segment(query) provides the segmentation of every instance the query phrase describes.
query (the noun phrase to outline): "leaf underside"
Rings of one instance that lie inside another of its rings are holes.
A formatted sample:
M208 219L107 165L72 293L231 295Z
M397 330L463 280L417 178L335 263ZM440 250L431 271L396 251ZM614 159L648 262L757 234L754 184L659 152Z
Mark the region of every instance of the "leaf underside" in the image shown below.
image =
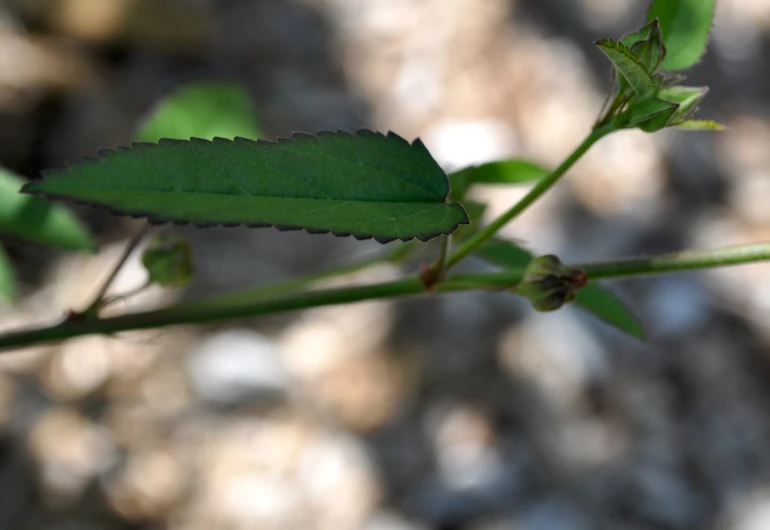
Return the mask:
M116 213L148 218L152 223L192 223L199 227L216 225L261 227L272 226L282 230L303 229L312 233L332 233L339 236L352 235L359 239L374 238L381 242L417 238L425 240L454 231L458 225L469 223L461 204L445 202L450 189L447 177L419 139L411 144L394 133L382 134L362 129L354 135L343 132L321 132L316 136L301 133L274 143L237 138L233 141L217 138L213 142L194 138L189 141L163 139L157 144L135 143L132 149L102 150L98 159L80 162L65 169L46 172L46 179L25 185L25 192L105 207Z

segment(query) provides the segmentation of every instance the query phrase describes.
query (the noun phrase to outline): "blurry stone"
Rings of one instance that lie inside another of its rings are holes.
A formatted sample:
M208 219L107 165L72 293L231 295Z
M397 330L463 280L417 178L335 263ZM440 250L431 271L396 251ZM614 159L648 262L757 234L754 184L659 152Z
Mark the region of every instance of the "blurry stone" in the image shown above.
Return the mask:
M16 387L14 380L0 373L0 436L7 428L9 420L12 418Z
M679 335L693 332L707 321L710 302L708 295L701 284L695 277L669 277L649 280L648 295L646 302L648 306L647 314L653 315L652 320L646 323L649 329L654 331L655 335Z
M366 431L380 426L394 413L408 380L409 366L397 363L384 349L382 344L389 329L391 306L380 302L368 302L351 307L345 306L311 313L287 330L281 349L288 368L297 383L300 394L326 413L330 413L350 428Z
M770 492L765 489L759 489L740 496L732 502L725 514L721 518L719 529L723 528L727 530L764 530L770 527Z
M422 139L436 160L450 171L487 162L511 158L515 153L517 140L515 131L510 125L498 120L464 122L452 121L445 121L436 124L423 135Z
M107 347L109 339L97 336L92 336L76 339L66 342L62 349L52 357L44 374L44 381L50 392L62 399L72 399L82 397L90 393L105 383L110 374L110 365L109 352Z
M28 109L52 92L65 91L79 91L96 86L103 76L103 72L86 54L67 43L49 37L31 36L7 27L0 27L0 109Z
M23 4L24 15L65 36L90 43L105 44L119 43L138 48L178 54L196 54L201 51L208 37L208 19L204 10L188 2L140 0L25 0Z
M532 315L528 326L512 328L501 340L499 355L503 367L514 375L531 381L555 406L570 408L575 405L577 399L584 387L593 381L604 379L608 369L605 349L577 319L568 307L555 313Z
M374 514L363 526L361 530L427 530L427 528L417 523L412 522L406 519L398 513L389 511L381 511Z
M234 329L219 333L205 339L189 353L188 369L193 390L204 401L218 405L231 405L251 401L273 400L282 397L286 389L288 381L286 372L281 360L277 343L256 332L243 329Z
M735 182L730 192L730 199L733 204L733 208L742 218L751 223L767 226L770 222L770 213L767 206L770 201L770 163L764 170L744 175Z
M39 470L39 480L46 499L53 504L71 503L78 497L93 478L111 464L115 448L107 432L102 428L84 418L72 409L60 408L51 410L38 419L30 434L28 442L29 451Z
M528 530L588 530L595 527L588 515L577 505L565 499L553 497L540 502L524 514L521 518L521 528Z
M309 391L316 394L322 404L349 427L356 430L367 431L378 427L388 420L394 412L403 391L404 376L402 368L384 354L371 354L351 359L342 365L334 368L314 383L310 383Z
M576 418L563 420L558 427L558 442L559 452L565 461L579 469L586 469L592 467L610 464L629 450L632 441L621 425L606 418L599 419Z
M633 207L635 203L658 198L663 189L665 175L660 155L656 149L654 137L641 131L627 131L605 138L588 154L572 180L576 197L592 211L600 215L619 213Z
M441 480L451 489L477 489L491 486L498 480L501 469L500 456L494 448L494 432L488 418L476 410L460 407L449 411L436 427L435 442Z
M176 504L180 502L189 487L189 471L174 453L161 449L147 449L130 455L118 473L107 482L106 491L109 501L113 508L125 518L133 520L160 519L168 516Z
M686 478L678 474L675 469L666 469L647 463L640 463L640 465L626 471L629 482L626 492L629 496L625 501L631 505L632 509L657 525L678 528L685 528L689 526L698 526L704 521L703 516L708 503L691 487Z
M219 421L220 427L202 426L191 449L199 458L200 468L206 477L195 490L189 504L176 515L174 528L228 528L237 529L266 528L271 529L306 528L335 530L345 528L360 528L377 501L378 495L374 474L367 456L358 443L342 435L325 433L302 419L284 415L274 415L258 422L251 418L227 424Z

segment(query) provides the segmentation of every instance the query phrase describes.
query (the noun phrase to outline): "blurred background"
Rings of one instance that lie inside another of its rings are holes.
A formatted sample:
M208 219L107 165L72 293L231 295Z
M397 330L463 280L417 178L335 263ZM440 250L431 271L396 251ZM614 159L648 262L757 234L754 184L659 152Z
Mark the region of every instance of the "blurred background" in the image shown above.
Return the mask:
M770 528L770 265L757 264L733 269L608 284L645 323L648 342L634 340L571 308L537 315L515 296L482 293L328 308L249 321L78 339L0 355L0 529L90 530L105 529L233 530L248 529L484 530L685 529L761 530ZM0 0L0 166L27 178L132 141L142 121L165 95L193 80L233 80L248 90L262 137L270 139L297 131L374 129L422 138L446 170L519 155L553 167L580 142L597 116L610 76L609 64L592 42L640 27L648 3L641 0L29 0ZM770 53L770 0L720 0L708 56L688 74L688 84L711 86L700 115L729 125L725 133L621 132L598 144L551 194L504 231L536 251L578 261L770 240ZM341 265L378 252L377 243L273 230L173 228L193 243L196 278L185 292L152 289L113 308L118 313L263 284ZM73 208L102 245L98 254L58 251L5 235L0 240L17 273L17 300L0 308L0 329L52 321L87 303L141 223L87 208ZM475 190L495 217L526 191L513 187ZM142 283L144 271L135 255L115 282L118 292ZM401 273L385 266L362 273L357 280L379 281ZM470 260L464 270L483 267Z

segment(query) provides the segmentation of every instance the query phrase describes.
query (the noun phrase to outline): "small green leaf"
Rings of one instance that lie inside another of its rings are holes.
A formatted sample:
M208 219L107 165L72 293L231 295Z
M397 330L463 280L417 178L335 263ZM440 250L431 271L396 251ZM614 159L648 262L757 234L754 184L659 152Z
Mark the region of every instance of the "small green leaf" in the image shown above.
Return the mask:
M593 282L577 292L575 303L611 325L631 335L640 339L644 339L644 330L639 322L616 296L606 289Z
M543 178L549 174L548 170L533 162L523 159L513 159L486 163L479 166L469 167L449 174L451 188L450 199L457 201L463 200L468 189L474 184L520 184L534 182Z
M313 233L333 232L338 235L353 235L359 239L374 238L382 242L398 239L428 239L453 232L459 224L469 223L461 204L445 202L450 189L447 177L419 139L411 144L392 132L386 135L363 130L356 134L323 132L316 136L296 133L292 139L281 139L276 143L243 139L204 141L161 140L159 144L134 144L134 149L120 148L116 151L100 151L100 159L81 162L62 170L48 172L45 179L26 185L23 191L50 197L62 197L109 208L115 212L147 217L153 222L191 222L199 226L224 225L274 226L280 229L304 229Z
M142 257L142 264L148 272L149 281L163 286L181 287L187 284L192 277L193 271L190 245L187 240L179 236L168 234L158 234L152 238L143 252Z
M645 100L634 102L630 107L628 111L628 126L632 127L636 127L646 132L655 132L664 128L668 122L676 112L679 106L678 104L656 98L650 98Z
M647 14L647 22L658 18L667 54L661 65L661 69L669 71L682 70L690 67L697 63L705 51L714 17L715 5L715 0L654 0Z
M726 126L710 120L686 120L676 124L676 128L693 131L705 131L722 130L726 129Z
M645 66L650 73L656 73L666 55L666 49L663 42L658 20L656 19L651 22L639 30L623 37L620 42L630 50Z
M475 252L476 255L493 264L510 269L525 269L534 257L532 253L509 241L492 238L488 243Z
M575 302L578 306L619 329L638 338L643 338L643 329L639 322L628 310L623 303L610 292L588 279L590 283L578 291ZM534 257L532 253L508 241L494 239L474 253L488 262L508 269L526 269Z
M69 250L96 250L96 244L83 224L65 207L52 204L39 198L21 194L20 190L26 181L6 170L0 168L0 232L41 244Z
M0 245L0 300L13 300L16 295L16 280L13 266L9 257Z
M224 82L200 82L181 87L165 98L151 114L136 136L138 142L156 142L163 138L186 139L194 137L212 140L216 137L232 139L238 137L257 139L260 135L255 119L256 113L248 93L240 85Z
M642 98L646 98L654 93L656 89L656 85L650 73L643 63L637 58L633 54L629 48L622 44L608 39L604 39L597 42L596 44L611 61L638 97Z
M675 125L684 121L695 111L696 107L708 92L708 87L697 87L674 86L664 89L659 93L659 97L664 100L676 103L680 106L670 121L669 125Z

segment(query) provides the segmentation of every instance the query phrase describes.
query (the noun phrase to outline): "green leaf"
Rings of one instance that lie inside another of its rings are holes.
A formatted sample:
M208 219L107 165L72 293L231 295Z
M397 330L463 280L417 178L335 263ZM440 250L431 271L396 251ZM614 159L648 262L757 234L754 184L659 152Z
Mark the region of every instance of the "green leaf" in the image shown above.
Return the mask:
M684 121L695 111L696 107L708 92L708 87L696 87L674 86L661 90L659 97L664 100L673 102L679 105L678 109L670 121L670 125L675 125Z
M120 148L116 151L100 151L100 159L81 162L59 171L48 172L45 179L25 186L24 191L50 197L62 197L109 208L115 212L146 217L152 222L191 222L199 226L224 225L274 226L280 229L304 229L313 233L333 232L338 235L353 235L360 239L373 237L382 242L398 239L407 240L415 237L424 240L454 231L458 225L469 221L461 204L445 202L450 188L446 175L419 139L411 144L394 133L386 135L363 130L356 134L321 132L317 137L298 133L291 139L281 139L276 143L243 139L204 141L161 140L159 144L134 144L134 149Z
M715 0L654 0L647 14L647 22L658 18L667 54L661 65L661 69L669 71L682 70L690 67L697 63L705 51L714 17L715 5Z
M593 314L607 323L637 338L643 338L643 329L638 321L618 298L609 291L589 279L589 284L578 291L574 302L581 308ZM511 242L498 239L494 239L489 243L476 251L476 255L493 264L509 269L526 269L534 257L532 253Z
M651 98L644 100L632 103L628 111L628 125L631 127L637 127L646 132L655 132L664 128L668 122L676 112L679 106L678 104L656 98Z
M656 85L650 73L643 63L637 58L633 54L629 48L622 44L608 39L604 39L597 42L596 44L611 61L635 93L641 98L645 98L653 94L656 89Z
M620 43L629 48L634 55L642 62L650 73L656 73L667 52L663 42L658 20L656 19L635 32L631 33L625 36L621 39Z
M0 168L0 232L41 244L71 250L96 250L96 243L81 222L65 207L51 204L39 198L21 194L20 190L24 184L24 180L6 170Z
M662 89L659 94L659 98L679 104L680 110L684 113L690 112L705 96L709 91L708 87L690 87L678 85Z
M216 137L232 139L238 137L257 139L260 135L255 119L256 113L248 93L240 85L223 82L200 82L181 87L165 98L151 114L136 136L138 142L156 142L162 138L187 139L194 137L212 140Z
M14 270L9 256L5 253L4 249L0 246L0 300L11 300L15 298L16 294L16 286Z
M469 167L449 174L451 188L450 199L457 201L463 200L468 189L474 184L517 184L530 183L541 179L548 175L549 171L536 163L523 159L513 159L486 163L479 166Z
M637 318L632 315L625 305L611 292L595 283L590 283L577 293L575 303L611 325L639 339L644 339L644 330Z
M490 263L506 268L513 269L526 269L529 264L534 257L532 253L511 242L494 238L489 242L474 253Z
M180 236L169 234L158 234L152 238L144 250L142 256L142 264L148 272L149 281L163 286L181 287L187 284L193 276L193 270L190 245L188 241Z
M725 125L709 120L686 120L676 124L676 128L693 131L705 131L722 130L726 129Z

